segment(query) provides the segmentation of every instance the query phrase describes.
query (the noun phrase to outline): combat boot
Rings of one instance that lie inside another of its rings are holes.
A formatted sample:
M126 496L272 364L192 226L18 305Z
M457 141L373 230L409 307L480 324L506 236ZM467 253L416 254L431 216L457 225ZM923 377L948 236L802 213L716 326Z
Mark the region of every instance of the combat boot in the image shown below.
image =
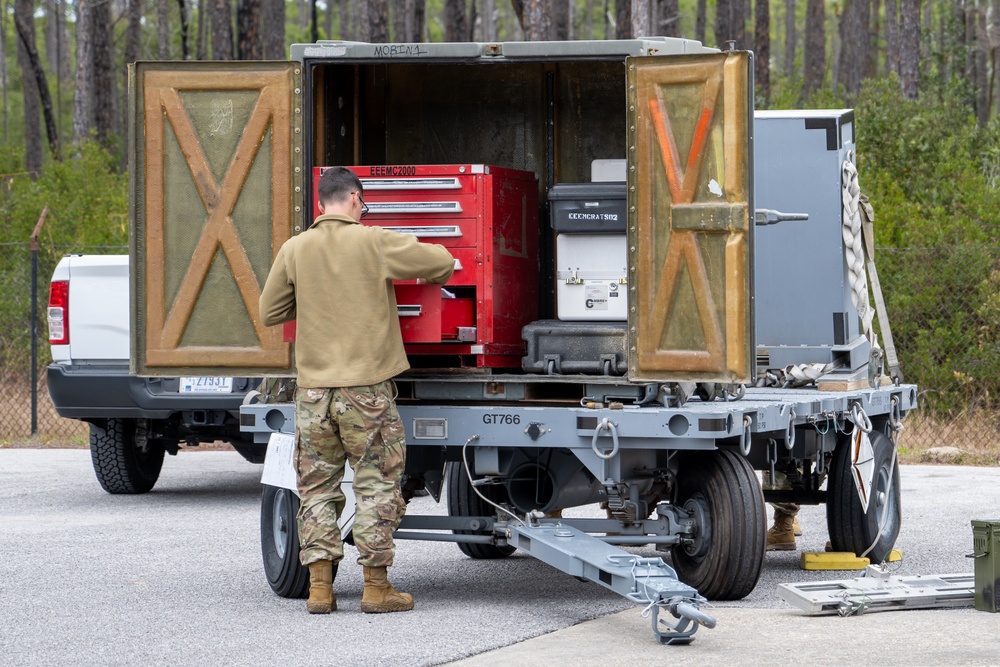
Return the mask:
M337 609L336 599L333 594L332 560L320 560L308 564L310 583L307 610L310 614L327 614Z
M397 592L387 580L387 567L374 567L364 566L364 586L361 604L361 610L365 613L383 613L413 610L414 602L410 594Z
M767 551L773 551L796 550L796 545L793 524L795 516L775 509L774 516L774 525L768 530L766 548Z

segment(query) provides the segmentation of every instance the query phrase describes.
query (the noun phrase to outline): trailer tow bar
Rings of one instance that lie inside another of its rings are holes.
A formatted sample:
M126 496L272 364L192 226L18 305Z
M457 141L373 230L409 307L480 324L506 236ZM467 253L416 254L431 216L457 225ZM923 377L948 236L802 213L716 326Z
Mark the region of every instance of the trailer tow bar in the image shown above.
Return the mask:
M701 610L699 606L707 601L694 589L679 581L675 571L660 558L642 558L606 543L578 529L559 523L538 523L538 517L529 515L529 524L508 523L505 533L509 544L570 575L592 581L612 590L638 604L646 605L641 614L650 616L654 635L661 644L690 644L699 626L714 628L717 620ZM676 621L660 617L660 611L667 611Z

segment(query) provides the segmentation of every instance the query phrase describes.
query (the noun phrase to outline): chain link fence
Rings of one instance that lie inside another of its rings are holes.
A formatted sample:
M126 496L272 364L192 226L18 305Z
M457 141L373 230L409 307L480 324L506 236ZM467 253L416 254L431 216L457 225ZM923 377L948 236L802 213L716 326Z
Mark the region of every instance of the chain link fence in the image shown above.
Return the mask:
M908 417L899 446L917 452L945 444L973 451L995 451L1000 441L1000 344L1000 248L990 244L927 248L880 248L876 259L904 379L920 387L920 409ZM45 368L50 362L45 311L50 277L59 258L68 253L117 254L127 252L125 247L42 248L37 252L37 280L34 331L37 340L36 379L32 393L32 250L26 244L0 244L4 259L0 271L0 440L85 441L88 431L83 423L58 417L45 387Z
M1000 426L996 423L1000 410L1000 246L986 243L968 243L960 246L916 248L881 248L876 251L876 262L882 284L893 335L905 381L918 384L920 409L908 418L899 442L902 448L920 452L937 446L954 446L966 452L985 455L975 461L996 463L1000 445Z
M85 443L88 437L87 425L77 420L60 418L52 404L45 382L45 369L51 361L48 339L46 306L48 302L49 283L54 269L61 257L67 254L125 254L128 248L123 246L93 246L66 248L42 247L34 252L29 243L0 243L0 254L5 259L0 265L0 443L33 440L44 442Z

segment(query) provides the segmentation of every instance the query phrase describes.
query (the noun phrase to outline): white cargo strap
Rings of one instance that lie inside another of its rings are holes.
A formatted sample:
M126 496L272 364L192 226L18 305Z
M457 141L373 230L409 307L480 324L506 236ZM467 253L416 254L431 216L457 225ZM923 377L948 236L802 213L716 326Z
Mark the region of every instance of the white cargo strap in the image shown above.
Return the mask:
M881 331L885 344L884 350L890 376L898 381L902 380L901 374L874 259L874 235L873 230L874 212L867 197L861 193L858 183L858 172L853 162L854 154L850 151L842 167L842 192L843 214L842 231L845 247L845 255L849 271L849 280L852 291L851 296L863 325L864 333L876 352L882 350L872 329L873 311L869 303L868 290L868 279L870 279ZM866 276L865 267L866 263L868 271Z
M844 243L846 260L849 272L849 283L851 287L851 298L862 322L864 332L874 347L878 346L872 329L872 322L874 314L869 304L868 295L868 284L865 269L865 256L863 244L862 224L860 210L860 193L857 170L852 161L854 153L849 153L842 166L842 197L843 211L842 232Z

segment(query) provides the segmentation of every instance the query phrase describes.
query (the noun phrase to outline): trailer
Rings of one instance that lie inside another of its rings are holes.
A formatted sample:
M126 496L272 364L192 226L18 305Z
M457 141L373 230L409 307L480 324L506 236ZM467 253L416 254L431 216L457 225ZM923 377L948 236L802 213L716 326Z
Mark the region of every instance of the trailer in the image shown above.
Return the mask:
M612 589L650 610L654 635L662 643L687 643L714 620L701 609L706 600L744 598L758 582L766 546L766 502L825 503L832 547L882 561L892 548L902 525L894 439L917 402L917 387L902 382L887 322L874 334L868 280L877 306L882 301L859 207L852 110L755 113L751 52L712 50L688 39L648 38L624 41L430 44L327 42L294 46L288 63L137 63L130 71L133 373L142 375L283 377L241 407L241 429L266 446L261 543L266 579L278 596L301 597L309 584L295 534L294 410L288 390L294 374L294 327L265 328L256 303L273 256L284 240L308 227L315 209L315 182L325 166L348 165L360 176L371 213L365 221L447 246L457 262L454 277L445 287L398 283L394 291L411 370L395 379L407 443L404 497L422 490L447 504L448 516L405 516L396 538L453 541L470 559L501 559L519 549L567 573ZM562 510L599 504L603 518L566 518ZM667 558L641 557L620 547L650 544Z

